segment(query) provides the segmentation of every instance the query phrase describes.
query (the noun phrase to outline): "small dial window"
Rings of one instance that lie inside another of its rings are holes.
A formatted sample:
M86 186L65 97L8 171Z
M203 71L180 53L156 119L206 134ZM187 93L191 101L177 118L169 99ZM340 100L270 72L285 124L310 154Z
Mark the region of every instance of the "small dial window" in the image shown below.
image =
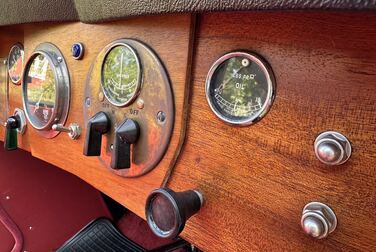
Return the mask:
M55 110L56 96L56 77L52 65L45 55L41 54L35 54L29 66L25 75L26 78L24 82L26 92L25 97L25 105L29 119L35 128L41 129L47 127L53 119Z
M17 43L11 49L9 53L7 64L8 72L10 80L15 84L19 84L21 79L22 75L24 60L24 50L22 45Z
M260 57L244 52L233 52L225 55L215 62L209 72L206 82L206 93L207 99L212 110L219 118L228 123L239 125L248 125L257 121L263 117L269 109L274 98L274 78L270 67Z
M102 85L103 93L110 103L120 107L128 105L135 100L140 90L141 80L141 72L139 60L134 50L129 46L125 44L117 44L109 50L104 59L102 66Z

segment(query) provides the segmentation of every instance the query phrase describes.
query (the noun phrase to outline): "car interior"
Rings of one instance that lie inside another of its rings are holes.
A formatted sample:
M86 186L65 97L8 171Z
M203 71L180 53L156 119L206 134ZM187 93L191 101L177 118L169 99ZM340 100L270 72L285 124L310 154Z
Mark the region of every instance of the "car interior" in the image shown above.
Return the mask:
M370 0L117 0L0 0L0 141L0 252L105 252L298 251L376 251L376 0Z

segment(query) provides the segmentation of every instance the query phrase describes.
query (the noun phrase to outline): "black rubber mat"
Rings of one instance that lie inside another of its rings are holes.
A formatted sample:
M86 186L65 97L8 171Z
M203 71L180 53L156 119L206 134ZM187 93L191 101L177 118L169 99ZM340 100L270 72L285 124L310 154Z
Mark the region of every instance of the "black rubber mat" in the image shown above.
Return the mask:
M57 252L124 252L145 252L146 250L141 247L125 237L117 230L109 220L104 218L100 218L90 223L58 249Z

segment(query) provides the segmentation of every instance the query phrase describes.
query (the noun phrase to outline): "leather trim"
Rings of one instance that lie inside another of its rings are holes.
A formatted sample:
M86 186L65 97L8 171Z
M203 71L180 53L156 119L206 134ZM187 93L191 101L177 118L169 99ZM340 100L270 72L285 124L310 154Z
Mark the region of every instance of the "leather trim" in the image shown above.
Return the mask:
M84 22L92 23L124 18L132 16L149 15L172 13L199 12L226 11L268 10L376 10L376 0L125 0L114 0L110 1L96 0L74 0L80 20Z
M11 25L15 24L28 23L50 21L78 21L78 15L73 0L5 0L0 0L0 25Z
M0 25L5 25L49 21L81 21L87 23L93 23L119 19L135 16L151 15L175 13L226 11L274 10L376 10L376 0L35 0L31 1L19 0L0 0Z

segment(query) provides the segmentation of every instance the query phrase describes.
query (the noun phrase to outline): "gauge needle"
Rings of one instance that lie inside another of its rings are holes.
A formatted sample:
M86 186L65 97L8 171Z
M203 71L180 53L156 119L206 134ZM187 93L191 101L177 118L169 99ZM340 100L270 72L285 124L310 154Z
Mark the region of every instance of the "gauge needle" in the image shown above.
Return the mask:
M34 114L36 110L39 109L40 102L44 95L45 91L46 90L41 89L43 90L42 93L39 98L37 103L36 104L34 112Z
M124 55L122 52L121 56L120 71L120 82L119 83L121 89L122 83L122 77L123 65L123 61Z
M233 112L235 113L236 112L236 108L238 101L237 99L234 105Z
M233 78L231 77L229 78L225 81L219 86L217 91L218 93L224 89L226 84ZM244 66L241 66L239 69L234 71L233 75L237 74L240 70L244 68Z

